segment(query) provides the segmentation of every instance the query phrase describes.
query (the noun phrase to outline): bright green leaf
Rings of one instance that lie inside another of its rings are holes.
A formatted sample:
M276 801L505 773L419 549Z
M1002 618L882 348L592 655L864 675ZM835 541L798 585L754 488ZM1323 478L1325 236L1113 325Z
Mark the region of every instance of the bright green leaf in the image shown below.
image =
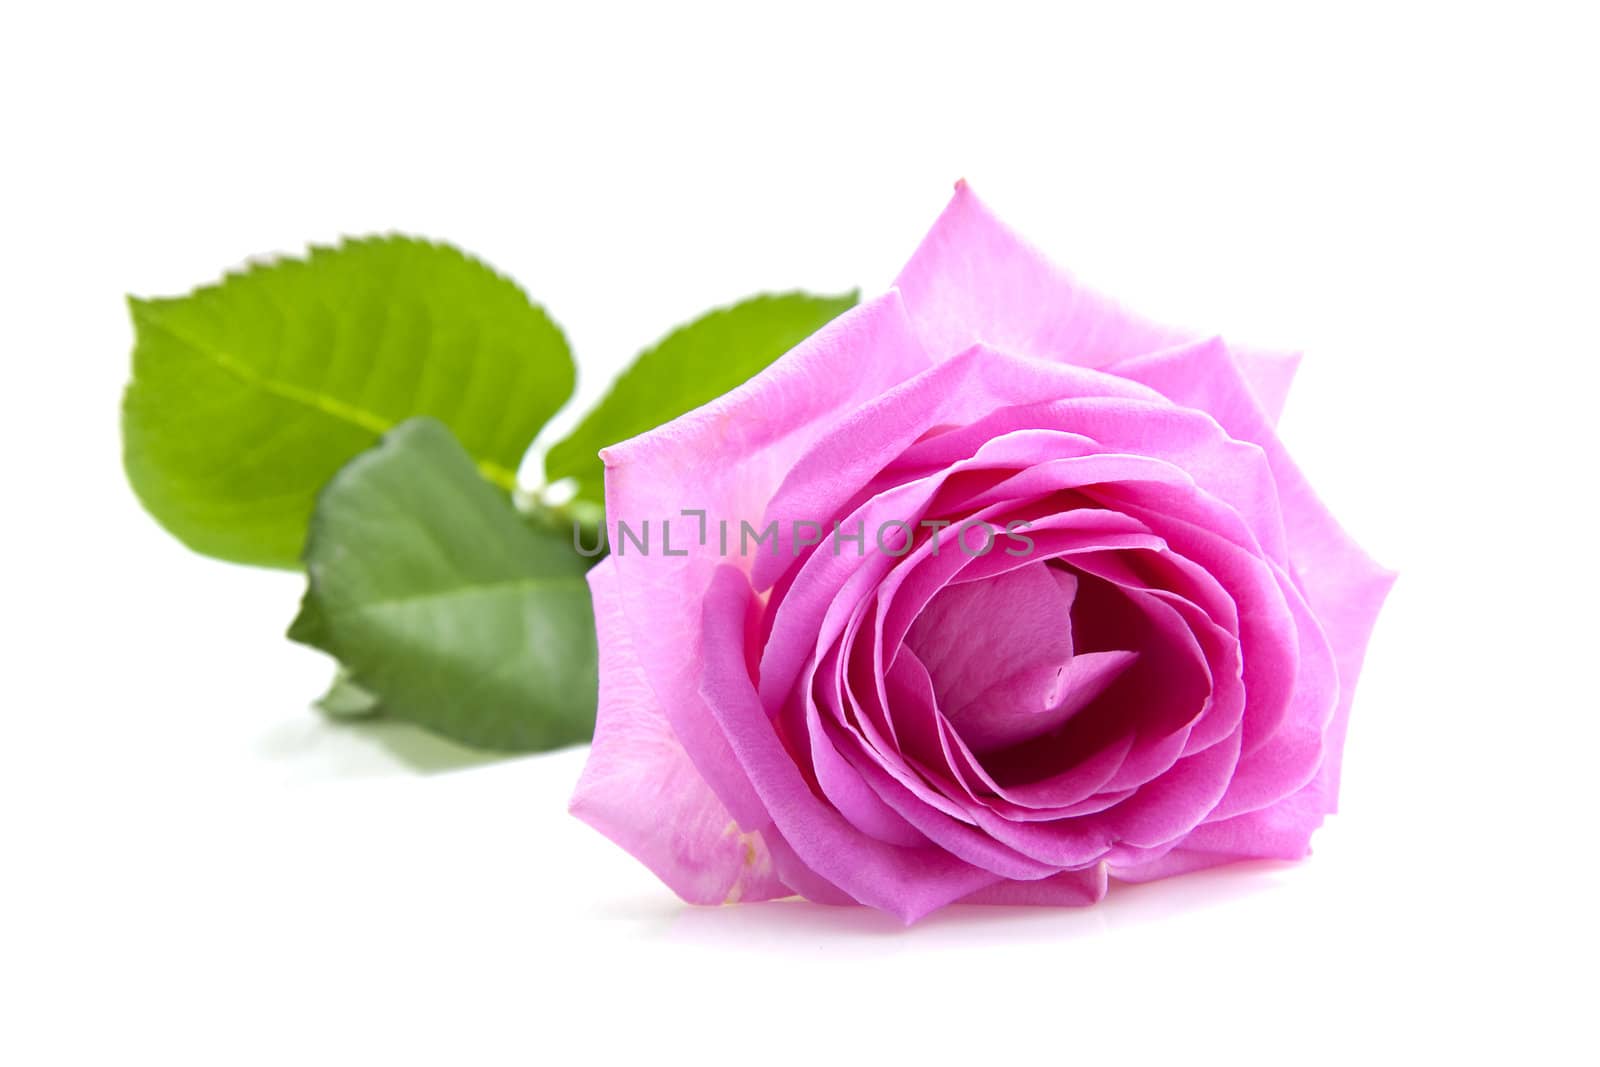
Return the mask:
M441 423L423 417L405 422L338 472L319 498L306 544L307 598L290 636L322 648L341 661L349 682L374 698L387 718L409 721L465 745L497 751L542 750L589 739L594 725L597 670L595 633L585 573L588 561L571 549L570 536L529 528L503 493L481 478L472 460Z
M150 514L192 549L227 560L284 567L297 566L316 493L341 466L401 420L429 414L449 425L485 477L508 490L532 437L571 394L575 369L560 329L515 284L453 247L400 237L378 237L313 250L307 259L286 259L248 269L181 298L129 301L137 337L123 415L124 464L133 487Z
M654 428L737 387L858 301L856 292L829 298L795 292L777 295L761 295L709 313L675 331L636 358L601 401L565 439L551 447L545 458L545 477L552 482L571 477L577 480L579 500L603 501L603 467L597 455L599 449Z

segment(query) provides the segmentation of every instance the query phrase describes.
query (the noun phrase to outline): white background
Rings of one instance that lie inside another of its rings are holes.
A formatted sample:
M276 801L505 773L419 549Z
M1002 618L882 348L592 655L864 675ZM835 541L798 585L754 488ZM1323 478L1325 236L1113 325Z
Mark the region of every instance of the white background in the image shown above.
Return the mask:
M1388 1060L1594 1062L1595 585L1597 205L1595 32L1574 7L1502 6L1038 10L920 4L891 11L811 2L775 8L526 8L19 6L0 16L0 335L5 584L0 757L0 1059L8 1063L571 1063L683 1053L685 1063L1035 1061L1108 1054L1120 1062ZM582 363L582 405L633 352L682 319L762 288L883 289L960 178L1062 263L1155 315L1308 352L1282 432L1337 514L1400 579L1376 633L1350 731L1343 804L1304 865L1243 867L1130 889L1087 911L952 910L907 931L880 914L794 904L686 909L629 858L564 812L582 751L464 769L459 752L397 728L340 729L307 710L330 665L282 639L299 580L192 557L142 514L120 474L117 409L132 337L120 296L177 294L252 255L391 228L456 241L518 279L563 325Z

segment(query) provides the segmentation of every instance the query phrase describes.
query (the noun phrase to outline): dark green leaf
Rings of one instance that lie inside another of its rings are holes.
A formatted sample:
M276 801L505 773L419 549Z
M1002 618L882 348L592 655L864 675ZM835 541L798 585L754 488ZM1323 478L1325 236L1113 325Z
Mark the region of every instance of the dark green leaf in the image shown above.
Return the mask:
M829 298L795 292L777 295L761 295L712 312L672 332L657 345L639 355L602 400L565 439L552 446L545 458L545 477L552 482L571 477L577 480L579 500L603 501L603 468L597 454L599 449L654 428L737 387L858 301L856 292Z
M571 394L575 369L559 328L515 284L452 247L401 237L379 237L311 250L310 257L257 265L182 298L129 301L137 337L123 417L124 463L133 487L147 509L172 533L196 551L234 561L285 567L297 566L316 493L342 465L392 427L415 414L432 415L450 426L484 476L508 490L532 437Z
M378 446L356 457L333 478L319 499L306 545L307 598L290 635L337 656L352 683L375 698L387 718L409 721L463 744L498 751L534 751L589 739L594 721L597 669L594 624L584 575L588 561L573 551L567 535L529 528L503 493L481 478L471 459L441 423L425 418L408 421L386 435Z

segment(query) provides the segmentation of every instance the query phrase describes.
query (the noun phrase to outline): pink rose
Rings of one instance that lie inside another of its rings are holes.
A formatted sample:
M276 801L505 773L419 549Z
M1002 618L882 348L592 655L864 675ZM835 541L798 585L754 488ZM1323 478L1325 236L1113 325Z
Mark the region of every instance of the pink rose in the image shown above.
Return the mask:
M1299 858L1335 801L1347 714L1370 630L1392 580L1338 527L1289 458L1273 429L1297 359L1151 325L1082 287L1015 237L962 185L890 291L837 319L737 391L604 453L613 554L590 573L601 648L599 725L571 810L638 857L685 900L702 904L801 895L818 902L867 904L911 921L951 902L1086 904L1104 895L1108 876L1137 882L1249 857Z

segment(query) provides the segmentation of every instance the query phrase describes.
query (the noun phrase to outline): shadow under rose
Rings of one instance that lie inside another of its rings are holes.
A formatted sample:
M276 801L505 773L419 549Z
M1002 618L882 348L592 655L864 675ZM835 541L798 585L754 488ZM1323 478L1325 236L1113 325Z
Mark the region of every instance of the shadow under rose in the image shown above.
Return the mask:
M869 908L819 905L798 898L718 907L683 906L672 918L664 934L669 938L712 944L731 942L750 949L787 941L848 940L863 938L934 938L941 941L1071 939L1105 933L1121 927L1143 924L1222 905L1282 887L1297 864L1280 861L1247 861L1144 884L1113 882L1105 898L1093 906L1064 908L978 905L951 905L908 927L892 916Z

